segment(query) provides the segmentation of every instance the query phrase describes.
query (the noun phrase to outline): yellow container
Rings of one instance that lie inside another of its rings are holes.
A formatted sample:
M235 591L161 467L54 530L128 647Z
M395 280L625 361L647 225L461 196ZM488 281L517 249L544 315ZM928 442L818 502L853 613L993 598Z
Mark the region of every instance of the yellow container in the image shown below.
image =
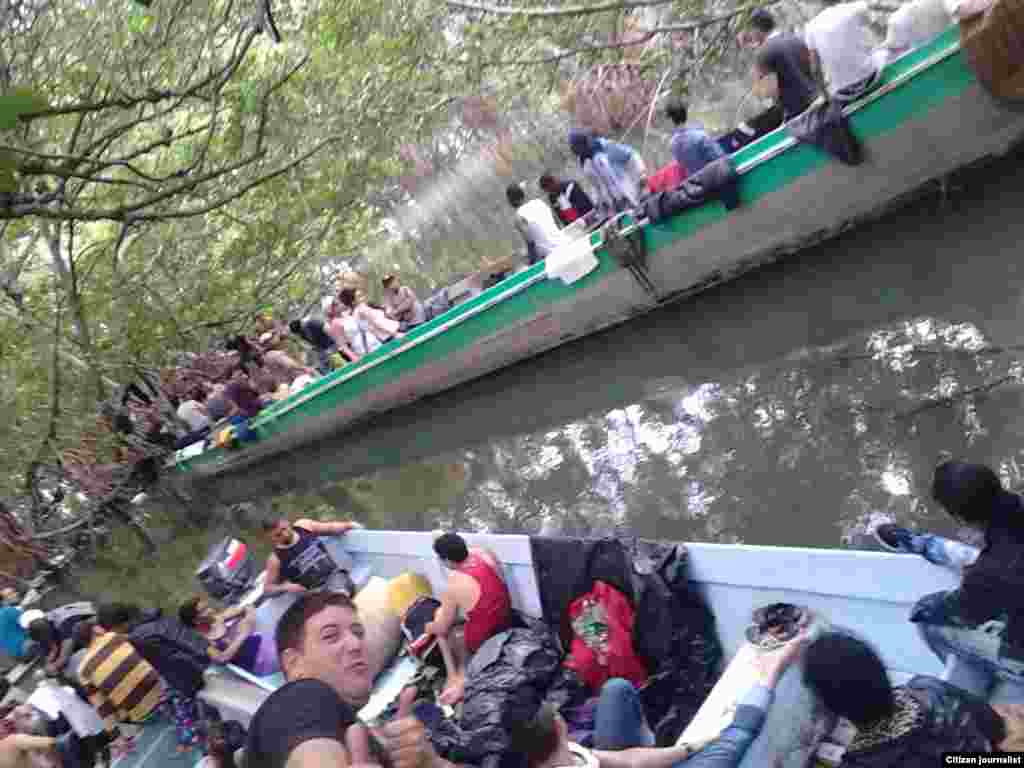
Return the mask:
M388 585L388 598L390 607L393 613L400 618L404 616L406 612L418 598L433 596L433 591L429 580L420 573L406 572L392 579Z

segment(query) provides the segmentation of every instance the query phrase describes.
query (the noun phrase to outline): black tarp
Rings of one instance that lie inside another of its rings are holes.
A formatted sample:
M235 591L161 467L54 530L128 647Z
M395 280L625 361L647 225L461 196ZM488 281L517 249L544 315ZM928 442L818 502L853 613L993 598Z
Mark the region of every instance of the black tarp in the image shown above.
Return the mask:
M599 579L616 587L631 599L635 609L634 648L647 662L652 677L641 691L645 712L661 746L674 743L717 681L722 653L712 614L703 597L689 582L685 546L640 540L604 539L600 540L532 538L531 545L545 622L560 635L564 646L568 637L567 607L574 598L590 590L593 581Z

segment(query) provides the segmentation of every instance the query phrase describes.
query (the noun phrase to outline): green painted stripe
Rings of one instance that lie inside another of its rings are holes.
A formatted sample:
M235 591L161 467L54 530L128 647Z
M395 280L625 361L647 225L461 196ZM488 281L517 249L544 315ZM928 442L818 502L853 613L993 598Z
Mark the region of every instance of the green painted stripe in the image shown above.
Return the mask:
M358 362L324 377L299 394L265 410L251 424L261 441L283 434L310 418L324 415L432 361L440 361L488 337L536 316L539 312L561 302L619 270L619 266L605 249L598 250L599 267L574 285L544 279L522 290L523 285L543 274L543 262L513 276L407 334L401 346L425 337L442 325L478 313L442 333L389 358L400 342L391 342ZM966 90L976 79L959 51L913 75L891 91L855 110L849 122L855 135L865 142L889 132ZM799 143L785 148L780 154L745 171L740 188L741 204L748 206L832 161L820 149ZM644 229L647 245L652 252L673 246L727 215L721 203L715 201ZM879 88L884 88L932 58L958 46L959 30L953 26L935 40L892 63L881 75ZM778 152L791 141L782 129L736 152L732 157L735 166L742 166ZM185 472L201 464L212 467L227 462L233 453L216 448L177 464ZM481 307L498 300L494 305L480 312ZM410 438L428 440L429 434Z

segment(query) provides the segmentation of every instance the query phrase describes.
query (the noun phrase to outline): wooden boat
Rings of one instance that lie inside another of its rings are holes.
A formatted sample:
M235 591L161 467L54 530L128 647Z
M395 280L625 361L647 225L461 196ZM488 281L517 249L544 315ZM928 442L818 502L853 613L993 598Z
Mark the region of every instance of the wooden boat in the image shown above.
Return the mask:
M256 440L236 449L206 449L199 443L175 454L176 481L188 485L198 480L208 487L226 474L242 472L270 456L297 448L399 406L442 391L697 292L831 236L872 215L897 198L982 157L1002 155L1024 136L1024 115L993 101L970 71L955 26L931 42L890 63L881 73L879 86L846 109L853 129L864 145L868 160L858 168L841 165L813 146L797 143L782 127L738 151L730 158L740 177L740 208L729 212L716 200L656 224L637 222L648 255L644 274L622 268L611 247L612 232L606 228L590 236L596 267L571 284L551 276L543 262L514 275L358 361L315 382L287 400L272 405L249 422Z

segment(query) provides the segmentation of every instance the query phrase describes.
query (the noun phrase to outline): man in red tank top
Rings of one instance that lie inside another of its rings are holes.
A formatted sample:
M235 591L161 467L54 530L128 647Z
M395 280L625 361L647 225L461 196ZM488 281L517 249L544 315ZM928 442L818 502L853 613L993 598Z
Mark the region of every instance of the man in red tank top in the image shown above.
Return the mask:
M509 590L501 575L501 565L495 554L489 550L477 547L469 548L462 537L454 533L445 533L434 542L434 550L451 571L447 587L433 621L426 626L426 632L438 638L447 669L447 685L440 699L441 703L452 705L461 699L464 691L466 661L490 637L508 628L511 617L511 602ZM466 618L461 640L452 628L460 610Z

